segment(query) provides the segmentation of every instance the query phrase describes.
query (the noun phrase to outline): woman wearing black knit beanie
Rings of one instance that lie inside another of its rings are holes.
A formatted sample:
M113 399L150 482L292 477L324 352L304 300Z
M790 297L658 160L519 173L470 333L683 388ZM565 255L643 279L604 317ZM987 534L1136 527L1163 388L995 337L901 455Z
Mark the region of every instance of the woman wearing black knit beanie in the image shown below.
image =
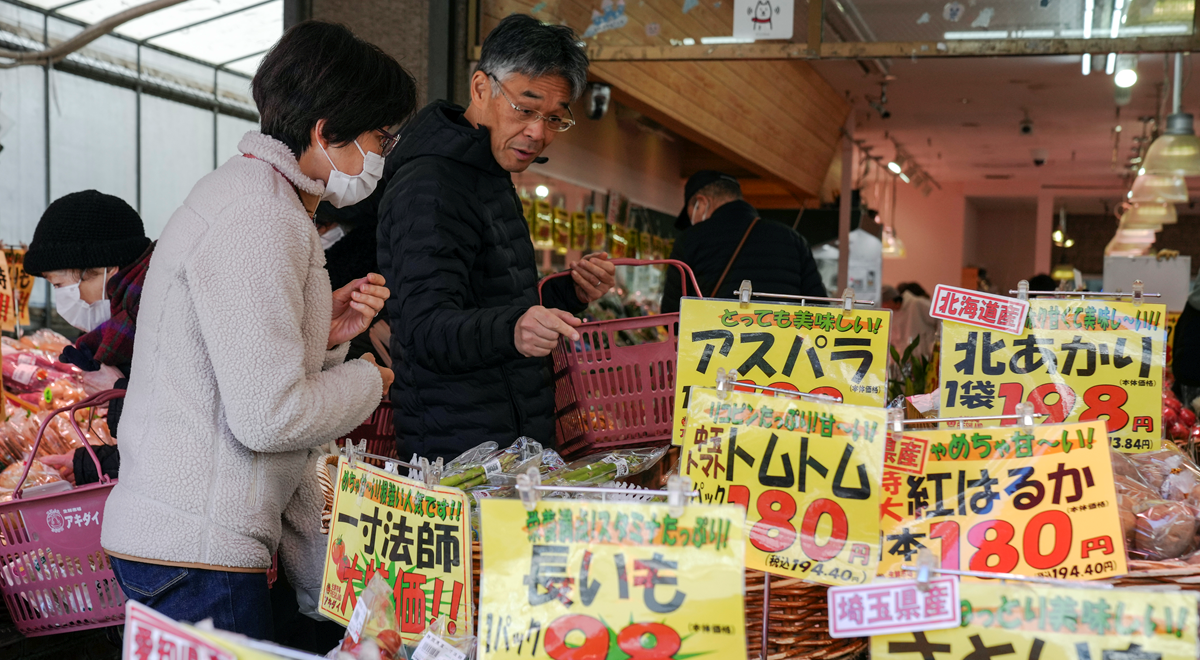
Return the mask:
M89 394L106 389L126 387L132 360L134 333L142 286L154 245L146 236L141 218L123 199L92 190L67 194L50 204L37 225L23 265L29 274L46 278L54 288L54 308L64 320L85 333L58 358L63 362L73 364L86 372L84 382ZM87 483L99 480L93 465L80 451L74 458L49 457L49 462L67 471L73 466L77 483ZM98 448L105 473L115 478L119 460L115 447ZM110 404L108 421L111 433L116 438L122 407L119 399Z

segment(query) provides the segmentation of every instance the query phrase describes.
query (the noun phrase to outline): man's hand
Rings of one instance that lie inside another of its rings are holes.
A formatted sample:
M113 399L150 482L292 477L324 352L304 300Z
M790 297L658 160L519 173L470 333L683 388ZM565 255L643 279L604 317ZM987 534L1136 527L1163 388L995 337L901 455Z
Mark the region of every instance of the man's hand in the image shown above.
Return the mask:
M356 337L368 328L374 318L382 308L390 293L384 285L385 281L381 274L372 273L367 276L353 281L333 293L333 302L332 317L327 349L331 349Z
M600 252L586 255L580 261L569 264L577 296L582 303L588 304L606 294L615 284L615 265L609 260L607 252Z
M583 322L564 310L550 309L540 306L533 306L518 319L514 331L514 340L517 350L526 357L543 357L550 354L557 343L560 335L575 341L579 341L579 333L573 329Z
M368 362L377 367L380 373L383 382L382 391L382 398L387 399L390 388L394 380L394 374L392 370L377 363L374 354L370 353L366 353L359 358Z

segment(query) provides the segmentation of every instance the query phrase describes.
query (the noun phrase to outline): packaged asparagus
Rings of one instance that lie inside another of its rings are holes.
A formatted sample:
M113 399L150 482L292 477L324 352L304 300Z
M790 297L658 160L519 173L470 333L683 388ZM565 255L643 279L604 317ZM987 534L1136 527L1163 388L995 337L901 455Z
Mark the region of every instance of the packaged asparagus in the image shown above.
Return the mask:
M445 473L440 484L467 490L487 485L502 486L515 484L517 475L531 467L540 465L543 451L541 444L527 437L521 437L508 447L496 450L484 456L478 456L476 461L469 463L464 462L456 465L453 472Z
M667 453L668 447L625 449L587 456L567 464L563 470L554 472L551 478L547 481L548 485L594 485L641 473L651 467Z

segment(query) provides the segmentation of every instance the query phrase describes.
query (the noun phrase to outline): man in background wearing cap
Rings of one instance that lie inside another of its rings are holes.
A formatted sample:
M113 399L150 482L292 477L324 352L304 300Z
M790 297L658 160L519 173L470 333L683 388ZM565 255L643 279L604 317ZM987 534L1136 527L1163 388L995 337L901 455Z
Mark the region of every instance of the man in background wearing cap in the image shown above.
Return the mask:
M706 170L695 173L685 185L685 204L676 222L676 229L686 230L674 245L671 258L685 262L693 271L704 296L730 298L743 280L750 280L755 290L776 293L823 298L827 295L809 246L797 232L780 223L760 220L757 210L743 199L737 178L717 171ZM661 307L663 313L679 312L681 289L679 272L669 267Z

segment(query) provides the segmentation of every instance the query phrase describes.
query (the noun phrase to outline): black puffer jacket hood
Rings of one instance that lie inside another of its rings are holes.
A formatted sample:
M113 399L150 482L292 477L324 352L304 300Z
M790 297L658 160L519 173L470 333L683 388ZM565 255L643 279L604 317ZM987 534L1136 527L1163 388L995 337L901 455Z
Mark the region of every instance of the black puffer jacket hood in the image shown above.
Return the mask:
M392 393L399 455L450 458L489 439L505 447L523 434L550 446L553 441L553 393L548 358L523 358L514 347L514 327L520 316L539 301L533 245L511 177L492 157L487 128L473 128L463 117L464 109L439 101L419 111L389 159L390 179L380 207L378 262L392 294L387 306L392 326L392 348L396 377ZM546 284L543 305L575 312L584 309L567 277Z

